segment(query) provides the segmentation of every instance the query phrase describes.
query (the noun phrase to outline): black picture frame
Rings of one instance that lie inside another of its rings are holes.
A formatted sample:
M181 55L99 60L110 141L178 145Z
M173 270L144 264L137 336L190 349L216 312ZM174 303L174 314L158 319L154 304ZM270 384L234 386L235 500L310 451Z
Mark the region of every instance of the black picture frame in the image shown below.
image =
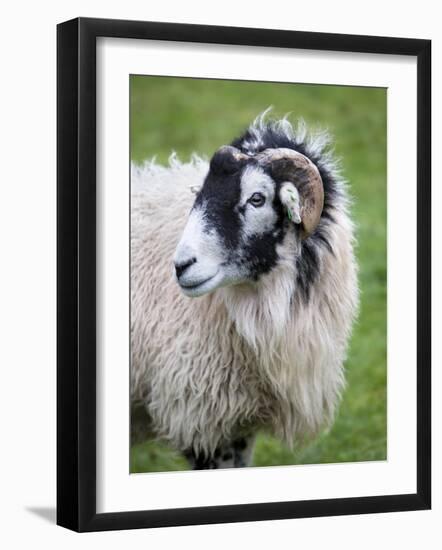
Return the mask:
M431 40L348 35L150 22L79 18L59 24L57 30L57 178L58 182L57 203L57 366L57 524L76 531L92 531L169 526L402 511L430 509L431 503L431 268L431 173ZM367 497L235 505L109 513L96 513L96 251L96 37L109 37L318 50L415 56L417 60L417 401L417 493Z

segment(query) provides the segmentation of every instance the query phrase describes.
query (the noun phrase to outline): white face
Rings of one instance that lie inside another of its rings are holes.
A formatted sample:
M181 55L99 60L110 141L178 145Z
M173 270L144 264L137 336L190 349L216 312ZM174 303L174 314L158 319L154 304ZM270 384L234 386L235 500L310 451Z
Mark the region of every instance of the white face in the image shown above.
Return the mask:
M220 286L225 276L223 266L223 251L215 232L205 229L203 208L196 206L191 212L174 256L175 273L177 281L185 295L193 297L199 296L211 291Z
M282 240L290 224L285 215L285 211L277 195L277 186L271 177L255 164L251 164L234 174L216 178L209 172L203 187L197 196L195 203L175 252L174 259L177 281L183 293L191 297L201 296L222 286L258 280L260 275L271 270L278 262L277 246Z

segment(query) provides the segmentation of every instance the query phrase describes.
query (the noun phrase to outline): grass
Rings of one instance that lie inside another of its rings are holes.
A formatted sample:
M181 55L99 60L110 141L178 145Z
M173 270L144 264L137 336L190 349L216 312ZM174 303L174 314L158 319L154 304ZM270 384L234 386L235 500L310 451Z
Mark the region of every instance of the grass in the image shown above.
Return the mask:
M222 144L228 143L242 131L256 116L270 105L274 106L273 114L277 116L292 112L292 118L302 117L310 126L326 128L333 134L336 154L341 157L344 176L349 182L354 202L352 211L357 227L359 274L361 293L360 315L352 336L346 368L347 387L333 428L304 448L291 451L269 436L259 435L254 456L254 466L386 460L386 89L205 80L156 77L133 76L131 80L131 157L136 163L155 156L158 163L166 163L172 149L184 160L193 152L209 156ZM186 461L164 444L151 441L131 448L131 472L183 470L187 468Z

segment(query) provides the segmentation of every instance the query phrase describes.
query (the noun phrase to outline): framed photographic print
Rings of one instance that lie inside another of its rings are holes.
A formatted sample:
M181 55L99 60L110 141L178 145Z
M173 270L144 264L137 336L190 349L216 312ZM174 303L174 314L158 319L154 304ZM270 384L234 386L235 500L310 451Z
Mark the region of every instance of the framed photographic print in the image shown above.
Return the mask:
M430 41L424 40L79 18L58 25L58 410L57 524L78 531L90 531L427 509L431 506L430 341Z

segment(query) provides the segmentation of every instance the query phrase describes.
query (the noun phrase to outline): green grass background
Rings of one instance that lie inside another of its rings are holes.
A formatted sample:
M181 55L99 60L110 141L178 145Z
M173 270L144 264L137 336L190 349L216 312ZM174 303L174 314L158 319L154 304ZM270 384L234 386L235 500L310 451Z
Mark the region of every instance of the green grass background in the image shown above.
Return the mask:
M357 254L360 270L361 305L359 318L353 332L346 368L347 386L336 420L332 428L306 447L291 451L276 440L266 435L259 435L254 456L254 466L321 463L379 460L386 458L386 89L374 88L205 80L162 77L131 76L131 157L137 164L156 155L157 162L165 164L172 150L176 151L182 160L187 160L193 151L209 157L220 145L228 143L242 132L257 115L272 104L274 117L291 112L291 119L302 117L312 127L326 128L333 134L336 154L342 159L343 174L349 182L354 202L352 210L357 227ZM182 470L188 467L186 462L165 444L152 441L131 447L131 472Z

